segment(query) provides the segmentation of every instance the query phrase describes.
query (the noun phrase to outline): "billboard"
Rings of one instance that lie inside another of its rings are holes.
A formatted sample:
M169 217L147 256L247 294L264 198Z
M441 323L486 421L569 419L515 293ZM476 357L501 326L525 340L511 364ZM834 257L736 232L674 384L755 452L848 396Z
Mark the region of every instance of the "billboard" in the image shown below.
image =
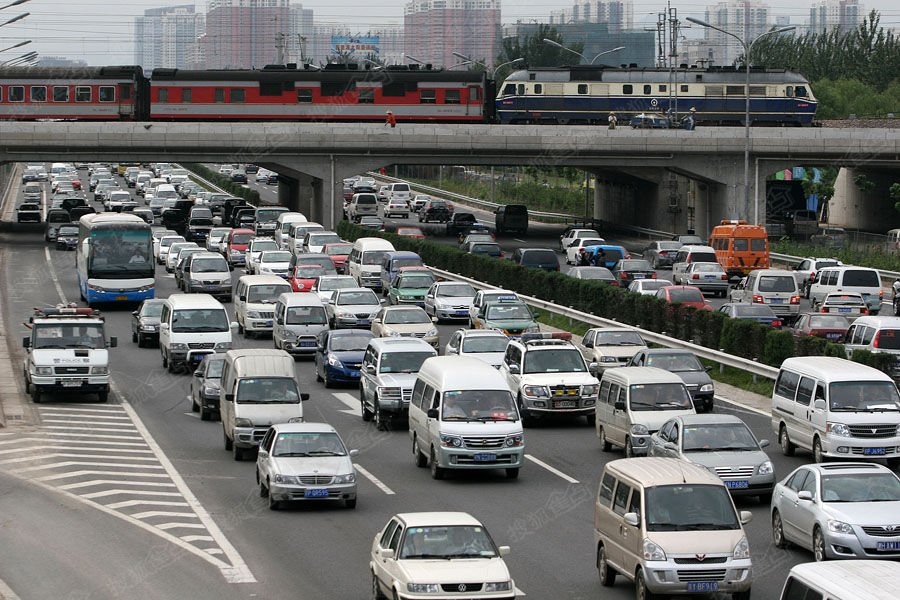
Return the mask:
M333 54L354 56L379 55L380 49L380 36L343 36L333 35L331 38L331 51Z

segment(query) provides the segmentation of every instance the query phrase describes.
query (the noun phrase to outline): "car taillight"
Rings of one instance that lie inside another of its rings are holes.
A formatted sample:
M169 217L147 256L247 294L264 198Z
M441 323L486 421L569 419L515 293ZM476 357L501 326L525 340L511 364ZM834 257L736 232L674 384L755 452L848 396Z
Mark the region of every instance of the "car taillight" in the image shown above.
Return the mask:
M691 276L692 280L699 280L699 274L696 274L696 273Z
M868 314L868 309L869 308L865 307L861 309L861 314L864 315Z
M720 276L721 281L722 280L727 281L728 279L728 275L724 273Z
M782 325L782 321L777 319L771 322L771 325L774 327L781 327Z
M883 300L884 295L884 291L885 290L881 289L879 291L879 299L882 300Z
M875 335L872 342L873 348L879 348L880 338L880 331L875 334Z
M650 275L651 280L652 279L656 279L657 278L657 274L654 272L653 271Z
M622 258L626 259L630 259L633 257L629 254L631 253L625 253L624 257Z
M623 272L620 273L620 277L622 280L626 280L628 276L627 273Z
M611 280L610 283L610 285L617 287L621 287L620 286L619 282L615 280Z
M824 313L828 313L829 312L829 308L823 306L820 312Z
M752 303L758 303L763 304L764 302L764 298L760 295L753 295L752 298Z
M800 296L791 296L790 300L790 304L793 305L799 305L800 303Z

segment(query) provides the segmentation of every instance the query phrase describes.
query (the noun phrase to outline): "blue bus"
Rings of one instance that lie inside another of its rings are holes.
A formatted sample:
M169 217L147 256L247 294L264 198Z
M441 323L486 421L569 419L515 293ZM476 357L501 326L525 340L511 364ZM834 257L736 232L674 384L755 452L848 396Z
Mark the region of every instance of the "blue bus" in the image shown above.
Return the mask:
M79 238L76 253L77 278L81 297L90 306L96 303L138 302L155 296L155 266L152 255L151 227L138 216L126 213L99 213L84 215L79 222Z

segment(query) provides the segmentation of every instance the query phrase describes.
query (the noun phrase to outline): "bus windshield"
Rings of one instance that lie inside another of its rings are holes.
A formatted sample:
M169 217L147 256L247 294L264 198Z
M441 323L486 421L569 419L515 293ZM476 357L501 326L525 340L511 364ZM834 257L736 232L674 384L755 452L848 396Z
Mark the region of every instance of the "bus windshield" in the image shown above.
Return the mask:
M149 228L143 229L110 228L90 230L90 250L88 256L88 276L92 278L121 279L153 278L155 270L151 252L151 239Z

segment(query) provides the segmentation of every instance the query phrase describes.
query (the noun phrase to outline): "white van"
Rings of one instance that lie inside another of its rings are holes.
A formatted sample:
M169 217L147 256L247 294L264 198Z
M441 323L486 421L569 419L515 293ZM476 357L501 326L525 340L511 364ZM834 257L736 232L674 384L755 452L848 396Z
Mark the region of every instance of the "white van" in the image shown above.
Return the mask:
M491 366L475 357L440 356L427 359L419 370L413 390L409 408L409 431L412 439L415 464L419 467L430 465L433 479L443 479L446 469L505 469L506 478L516 479L524 460L524 431L514 398L503 376Z
M603 372L595 414L595 429L603 450L609 452L613 445L624 448L626 457L647 456L650 436L659 430L664 423L674 417L696 413L690 394L679 375L654 367L621 367Z
M348 274L354 277L361 287L369 287L375 290L380 290L382 286L381 275L381 263L385 253L395 251L394 246L385 239L374 237L363 237L356 240L348 259Z
M714 263L718 263L715 249L710 246L693 245L683 246L677 251L672 268L672 276L673 282L677 285L683 284L683 277L688 265L699 262Z
M226 351L220 387L220 411L223 428L225 449L233 452L234 460L243 460L245 450L252 450L257 447L272 424L303 421L303 408L301 402L309 399L309 394L301 393L295 376L294 359L283 350L271 349L246 349Z
M303 223L307 222L307 218L302 214L298 212L286 212L279 215L276 224L274 238L279 248L283 250L290 250L290 236L291 226L296 223Z
M828 294L834 292L860 292L866 301L870 315L877 315L881 309L883 298L883 292L879 273L876 269L851 266L824 267L817 272L814 280L809 286L809 298L814 309L818 308Z
M233 297L235 316L239 333L243 333L247 337L261 333L269 333L273 331L274 321L274 306L279 296L293 291L289 283L280 277L272 275L245 275L240 277L236 286Z
M154 197L163 199L164 200L178 200L180 197L176 189L173 185L166 183L162 183L155 188Z
M232 346L232 329L237 326L230 321L223 305L209 294L172 294L164 302L160 317L159 342L163 367L174 373L176 367L184 367L192 372L206 354L228 351Z
M411 191L408 183L393 183L388 186L386 194L387 200L402 200L408 203L411 198Z
M792 271L773 269L752 270L730 293L730 302L764 304L770 307L775 314L782 317L795 318L799 315L800 307L800 291L795 277Z
M884 458L893 470L900 466L900 395L891 377L877 369L841 358L816 356L787 358L781 365L772 395L772 428L777 435L783 453L791 457L797 447L813 452L815 462L820 463L828 458L863 459Z
M286 351L295 356L313 356L317 348L317 337L320 332L329 329L327 317L324 304L317 293L305 292L285 293L279 296L275 305L275 314L273 330L273 338L275 347Z
M900 563L887 560L854 560L850 561L833 561L798 564L791 568L781 593L780 600L894 600L900 587Z
M288 243L290 252L295 255L304 253L303 244L307 233L311 231L317 231L326 229L321 224L312 222L299 222L291 224Z

